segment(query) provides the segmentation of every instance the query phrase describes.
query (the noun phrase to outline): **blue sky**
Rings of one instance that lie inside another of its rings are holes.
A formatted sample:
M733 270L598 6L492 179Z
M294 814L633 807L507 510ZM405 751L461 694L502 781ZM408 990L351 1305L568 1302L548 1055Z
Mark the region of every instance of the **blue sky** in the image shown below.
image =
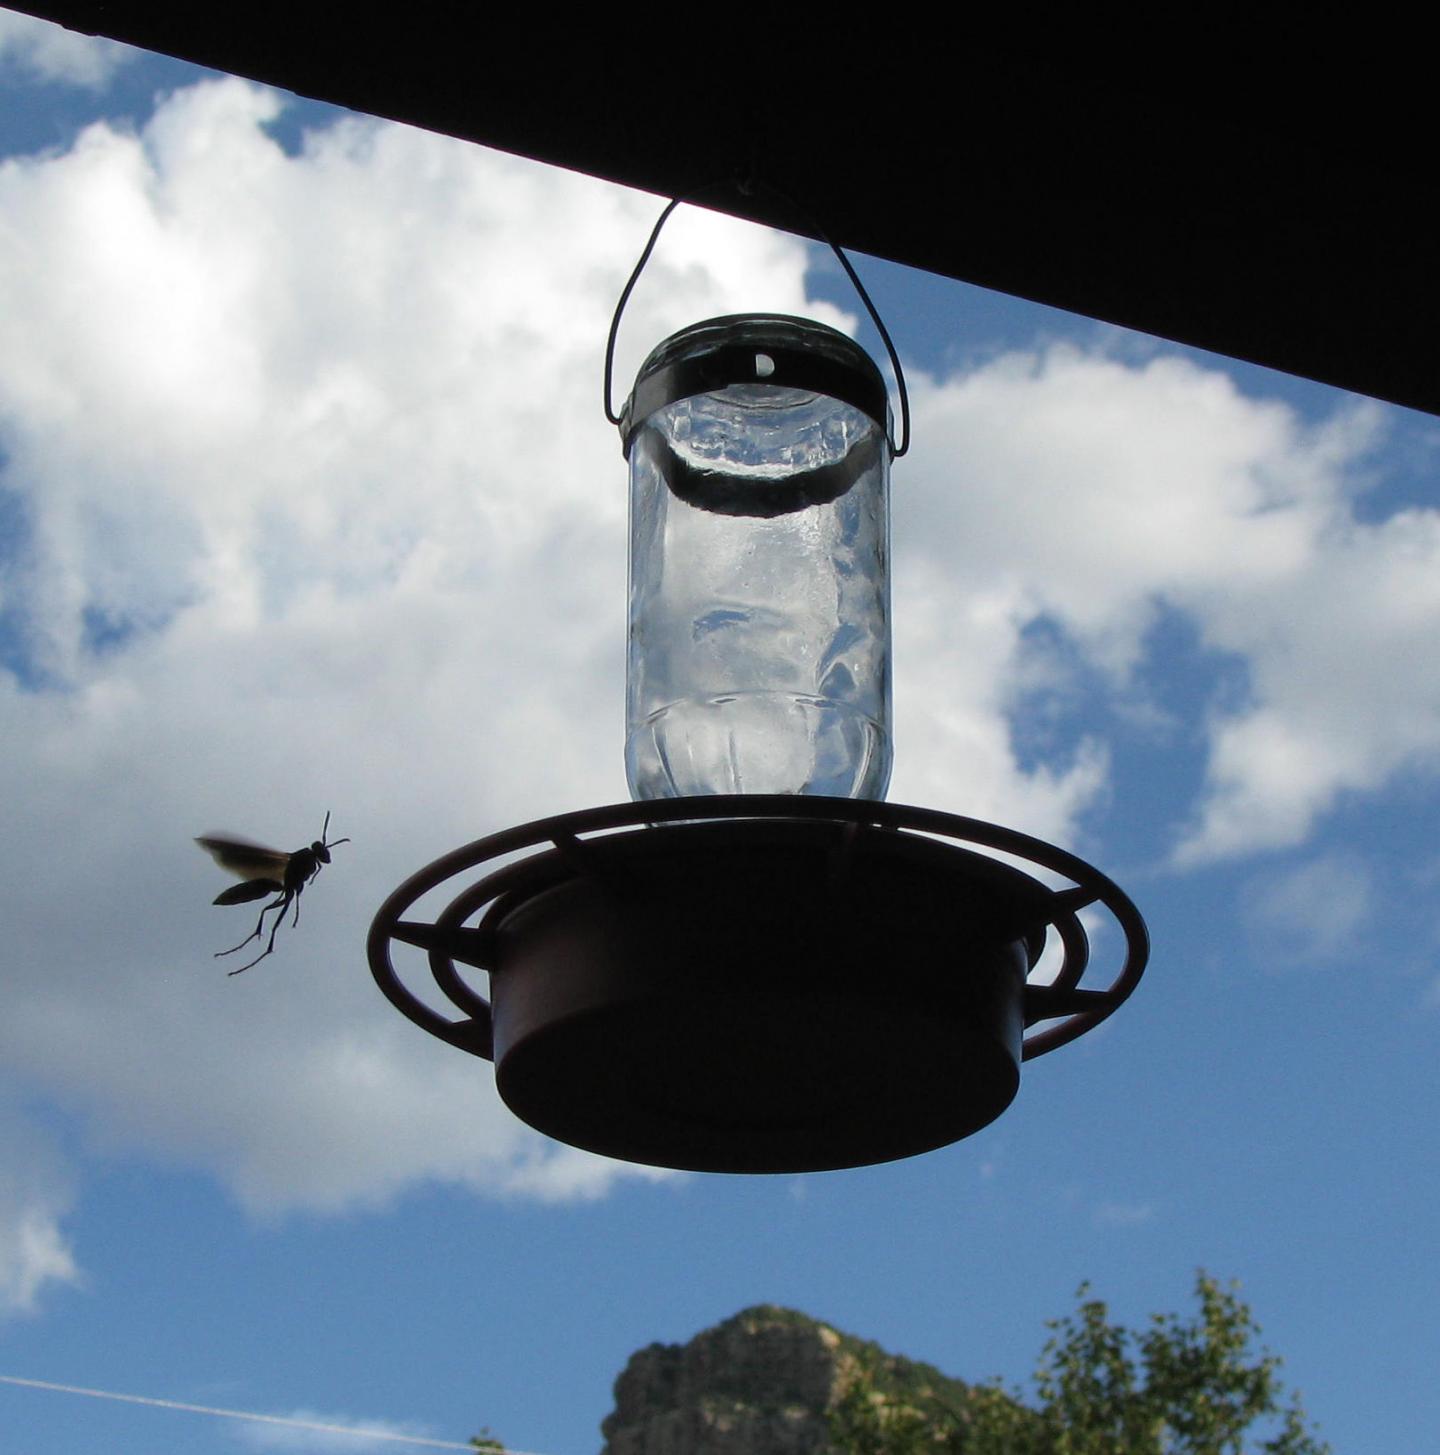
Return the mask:
M0 1374L459 1441L483 1426L539 1455L590 1455L624 1357L650 1340L679 1340L755 1301L785 1302L964 1377L1024 1379L1053 1318L1087 1278L1124 1319L1186 1306L1196 1267L1236 1279L1335 1449L1426 1449L1440 1420L1433 1052L1439 1027L1440 761L1440 426L1418 415L870 260L860 266L908 364L916 446L895 471L896 799L995 820L1065 843L1122 882L1151 922L1154 963L1131 1005L1085 1041L1029 1065L1013 1109L970 1141L900 1165L800 1178L657 1177L545 1144L499 1107L487 1069L402 1022L369 982L362 943L374 907L410 871L454 845L527 818L622 798L624 466L597 399L609 312L659 207L657 200L0 16L0 625L6 1015L0 1027ZM834 262L792 239L693 212L676 216L625 319L618 378L673 329L715 313L770 308L859 323ZM7 1448L31 1452L385 1448L0 1384ZM224 882L190 837L222 828L289 846L310 840L328 808L343 845L270 961L229 981L210 958L248 926L209 902Z

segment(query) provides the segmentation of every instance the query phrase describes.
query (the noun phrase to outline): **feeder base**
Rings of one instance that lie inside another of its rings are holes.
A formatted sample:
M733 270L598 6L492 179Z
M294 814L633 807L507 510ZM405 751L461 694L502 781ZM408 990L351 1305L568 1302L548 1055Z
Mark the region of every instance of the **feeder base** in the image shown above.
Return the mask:
M567 1143L627 1160L685 1169L738 1172L800 1172L867 1164L934 1149L976 1131L1002 1113L1018 1089L1026 947L1017 936L1028 880L1003 866L951 847L874 830L853 837L841 861L833 828L814 824L680 824L599 842L606 852L595 872L551 886L496 918L492 992L497 1085L504 1101L527 1123Z
M572 1145L631 1162L702 1171L795 1173L878 1163L937 1148L980 1130L1003 1111L1018 1090L1019 1062L1080 1036L1122 1004L1143 972L1149 942L1136 909L1111 881L1075 856L1005 828L922 809L861 800L736 795L608 806L530 823L463 846L410 877L382 906L371 929L368 958L378 986L397 1008L433 1035L495 1064L499 1095L530 1126ZM1090 905L1106 908L1123 933L1121 968L1105 990L1083 987L1090 947L1078 913ZM392 963L397 945L425 952L435 986L463 1016L455 1021L409 990ZM410 916L424 895L459 881L454 899L432 920ZM1051 979L1026 984L1048 940L1062 952ZM1052 889L997 854L1070 878L1075 887ZM472 988L462 966L489 972L489 998Z

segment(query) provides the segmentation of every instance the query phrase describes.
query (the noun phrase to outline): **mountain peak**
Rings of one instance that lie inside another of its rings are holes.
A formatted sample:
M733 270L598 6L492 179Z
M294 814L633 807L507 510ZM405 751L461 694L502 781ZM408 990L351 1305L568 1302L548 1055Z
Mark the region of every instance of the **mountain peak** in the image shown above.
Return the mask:
M799 1311L765 1303L744 1309L682 1344L653 1344L633 1354L615 1384L615 1410L603 1421L604 1455L830 1455L829 1412L861 1369L869 1371L879 1387L898 1393L940 1390L963 1399L966 1387L927 1365L896 1356Z

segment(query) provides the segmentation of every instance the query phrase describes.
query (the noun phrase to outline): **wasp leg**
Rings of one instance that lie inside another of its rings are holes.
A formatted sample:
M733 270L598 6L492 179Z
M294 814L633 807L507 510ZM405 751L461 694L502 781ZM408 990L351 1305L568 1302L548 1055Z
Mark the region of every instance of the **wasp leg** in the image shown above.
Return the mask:
M264 934L264 919L267 914L278 908L280 912L277 920L282 919L291 897L289 893L282 893L278 898L265 906L261 911L256 930L235 946L220 952L216 952L214 957L218 958L238 952L252 941L258 939Z
M292 928L298 927L298 921L301 895L303 892L303 884L294 891L294 904L295 908L294 917L292 923Z
M226 973L230 976L234 976L251 968L272 953L274 949L276 934L284 918L284 907L282 904L281 912L272 923L272 927L266 949L253 960L235 970Z

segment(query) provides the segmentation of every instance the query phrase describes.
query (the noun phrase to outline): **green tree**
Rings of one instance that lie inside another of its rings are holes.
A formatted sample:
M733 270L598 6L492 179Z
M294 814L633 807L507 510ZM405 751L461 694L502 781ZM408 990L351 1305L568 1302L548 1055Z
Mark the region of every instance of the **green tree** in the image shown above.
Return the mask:
M1279 1359L1255 1343L1260 1330L1233 1285L1226 1287L1202 1272L1196 1282L1197 1311L1193 1316L1155 1315L1144 1329L1134 1332L1110 1322L1106 1305L1081 1285L1076 1314L1054 1321L1035 1373L1032 1397L997 1380L970 1389L962 1404L927 1396L914 1400L885 1391L873 1368L861 1368L830 1414L832 1439L843 1455L1247 1455L1328 1455L1329 1447L1311 1431L1297 1397L1288 1397L1278 1376Z

